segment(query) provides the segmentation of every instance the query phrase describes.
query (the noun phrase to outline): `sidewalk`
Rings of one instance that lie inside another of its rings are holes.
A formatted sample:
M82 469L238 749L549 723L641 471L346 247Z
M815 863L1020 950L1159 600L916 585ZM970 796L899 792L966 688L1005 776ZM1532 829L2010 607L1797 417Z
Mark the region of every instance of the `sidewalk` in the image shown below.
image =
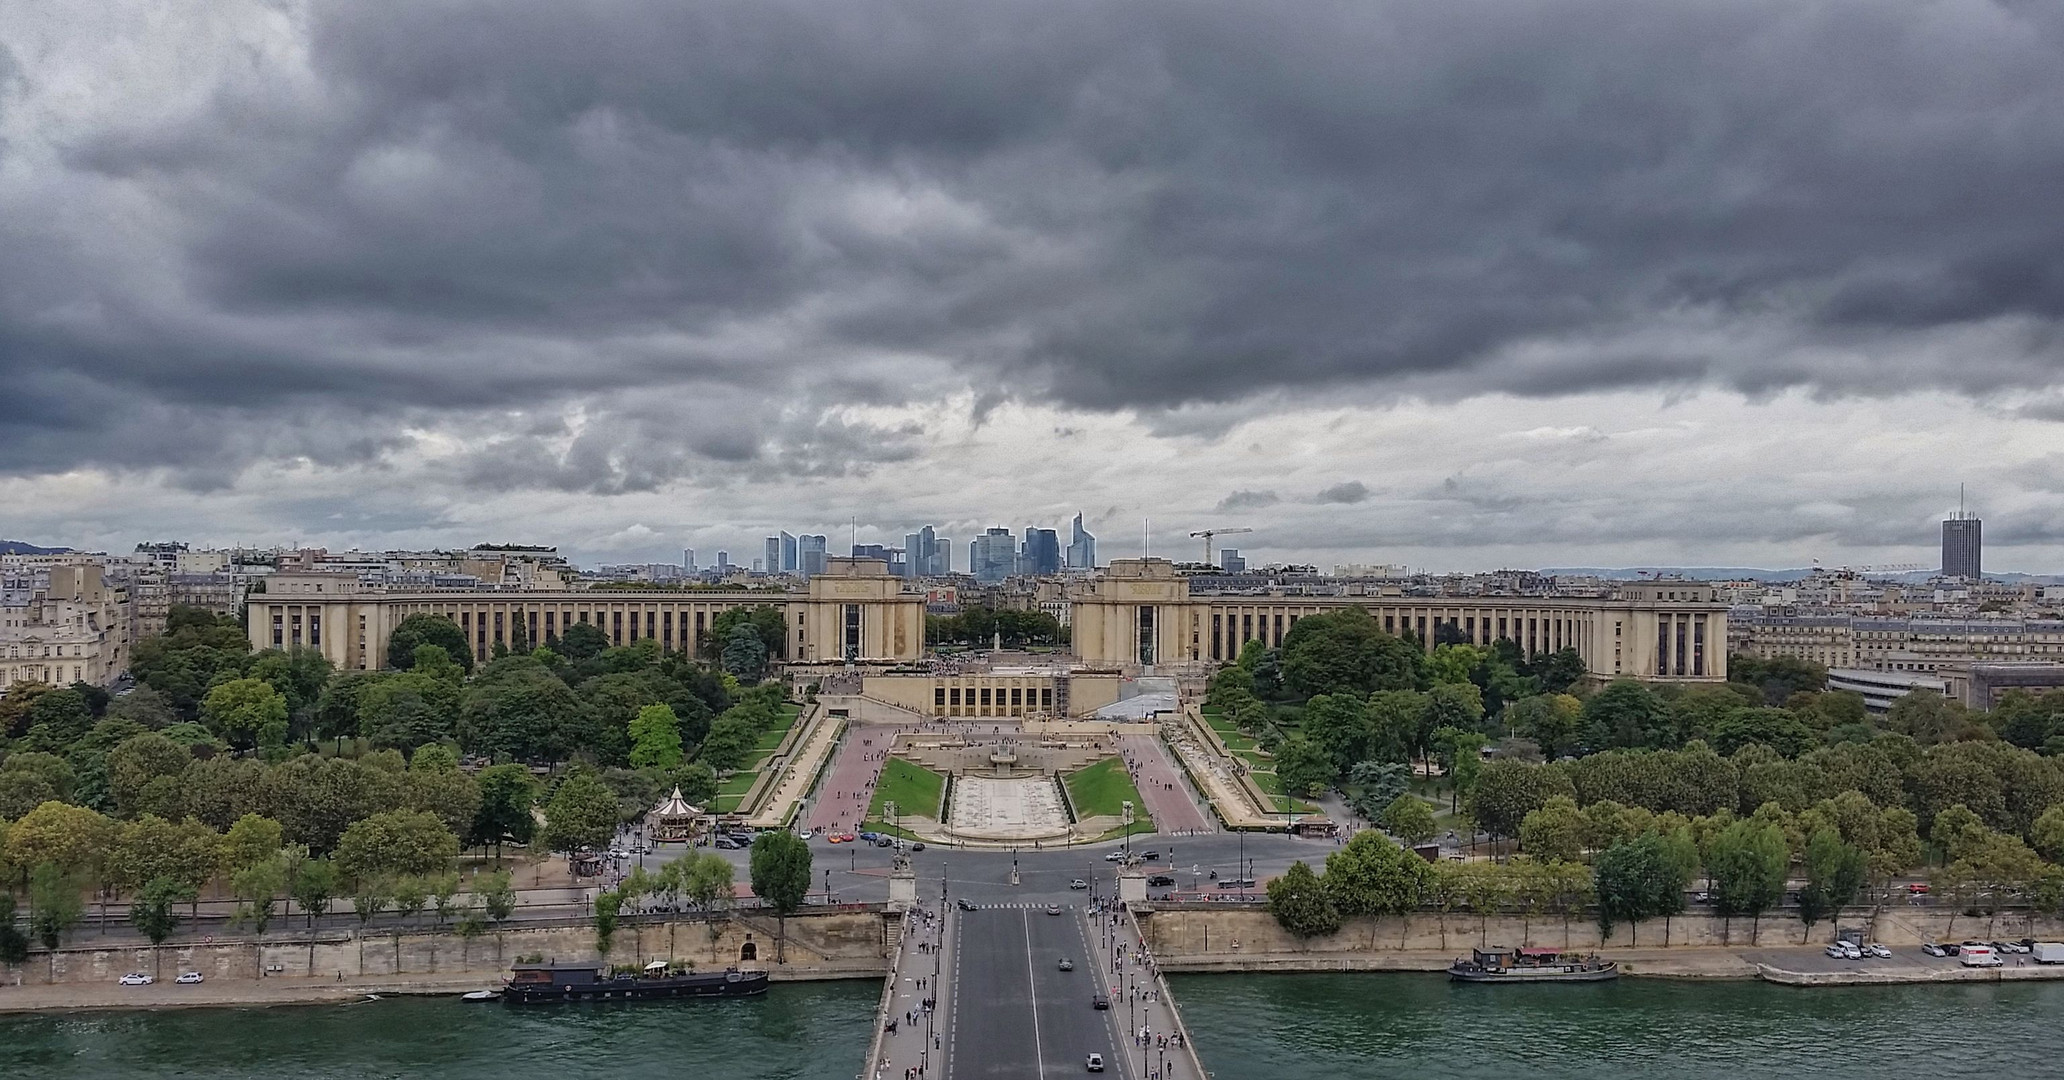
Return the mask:
M902 1080L946 1076L946 1034L950 1029L950 996L939 996L943 970L951 963L957 927L948 928L949 914L932 905L921 904L909 914L884 1001L884 1015L876 1022L893 1021L897 1030L880 1034L876 1056L866 1077L870 1080Z
M1179 1012L1152 958L1143 951L1137 925L1123 910L1090 911L1098 974L1106 986L1117 988L1111 999L1114 1022L1127 1037L1114 1051L1124 1060L1120 1072L1134 1080L1206 1080L1181 1022Z
M746 823L753 828L778 828L786 824L794 805L808 794L825 760L837 745L839 737L846 725L845 718L832 716L822 707L814 707L816 714L813 725L801 744L784 765L782 774L770 795Z

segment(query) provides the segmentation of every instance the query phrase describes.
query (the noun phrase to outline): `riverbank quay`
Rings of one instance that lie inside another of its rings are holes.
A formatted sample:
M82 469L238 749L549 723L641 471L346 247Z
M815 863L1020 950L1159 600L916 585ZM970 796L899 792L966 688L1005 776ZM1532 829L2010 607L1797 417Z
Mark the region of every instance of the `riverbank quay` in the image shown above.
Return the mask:
M952 1003L951 995L942 992L943 974L954 961L953 948L957 938L950 908L918 906L910 912L880 1001L866 1067L860 1075L863 1080L894 1080L947 1075Z
M366 992L437 992L495 987L518 957L533 956L556 961L595 960L631 968L659 960L714 971L733 966L766 971L777 981L879 978L885 975L901 917L880 905L849 905L839 909L799 913L784 920L759 911L690 917L641 916L619 922L606 953L598 950L592 922L514 927L469 938L452 931L285 932L263 936L175 942L158 947L128 943L70 947L32 953L25 963L0 972L0 1010L171 1004L233 1004L333 1000ZM151 974L158 982L148 987L120 987L116 981L129 971ZM188 970L202 974L202 983L178 985L172 979Z

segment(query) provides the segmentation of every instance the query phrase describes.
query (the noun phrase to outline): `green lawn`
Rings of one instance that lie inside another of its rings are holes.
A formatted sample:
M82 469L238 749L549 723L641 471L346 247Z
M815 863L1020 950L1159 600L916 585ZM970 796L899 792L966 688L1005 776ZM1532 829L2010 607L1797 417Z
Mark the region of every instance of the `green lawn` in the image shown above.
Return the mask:
M1153 827L1145 806L1121 759L1112 757L1066 776L1065 782L1078 819L1106 815L1116 817L1121 815L1123 801L1131 801L1135 809L1134 832L1151 832Z
M884 810L885 804L892 801L897 804L899 814L937 819L941 813L941 802L944 794L945 780L942 775L899 758L891 757L886 763L880 780L876 786L868 815L872 819L882 820L886 818Z

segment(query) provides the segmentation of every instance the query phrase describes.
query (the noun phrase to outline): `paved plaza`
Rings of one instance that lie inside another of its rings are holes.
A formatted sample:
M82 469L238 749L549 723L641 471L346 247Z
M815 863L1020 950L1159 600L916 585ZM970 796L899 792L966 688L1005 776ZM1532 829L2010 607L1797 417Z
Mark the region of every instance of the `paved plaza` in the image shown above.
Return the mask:
M1069 835L1071 828L1055 779L1045 776L1002 778L967 775L954 778L947 830L968 839L1001 841L1043 839Z

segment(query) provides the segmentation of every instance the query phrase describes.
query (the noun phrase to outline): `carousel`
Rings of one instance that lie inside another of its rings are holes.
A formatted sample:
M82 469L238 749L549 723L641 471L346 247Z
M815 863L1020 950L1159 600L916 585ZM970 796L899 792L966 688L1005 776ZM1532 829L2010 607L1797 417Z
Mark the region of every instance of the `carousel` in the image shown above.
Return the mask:
M656 842L688 842L694 839L704 815L702 810L686 802L677 785L669 797L647 814L648 835Z

